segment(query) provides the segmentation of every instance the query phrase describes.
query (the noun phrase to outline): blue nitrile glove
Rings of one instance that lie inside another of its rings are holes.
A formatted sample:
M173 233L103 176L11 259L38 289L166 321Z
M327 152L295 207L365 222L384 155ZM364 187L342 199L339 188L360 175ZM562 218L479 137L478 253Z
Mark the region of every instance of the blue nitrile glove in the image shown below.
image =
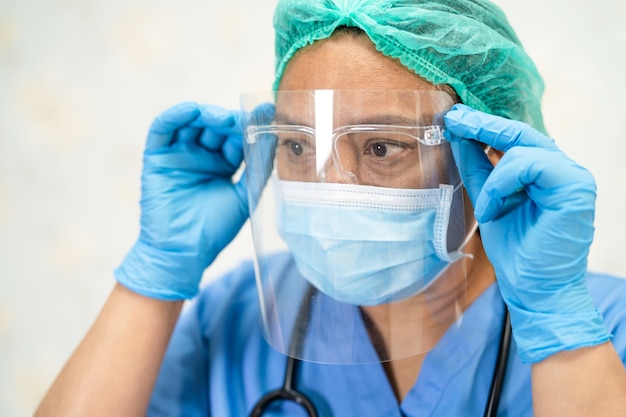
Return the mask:
M115 277L121 284L142 295L163 300L177 300L191 298L196 294L204 270L236 235L248 217L248 206L244 178L234 184L231 178L243 161L242 134L239 114L216 107L188 102L180 104L166 111L155 119L147 137L142 175L141 218L141 231L138 239L115 273Z
M457 163L474 208L486 254L494 267L500 291L509 310L514 337L523 362L538 362L559 351L600 344L610 339L601 317L593 305L585 280L588 254L594 231L595 181L590 173L565 155L552 140L526 124L486 114L462 105L455 105L444 117L448 138L454 145ZM477 141L506 152L494 168Z

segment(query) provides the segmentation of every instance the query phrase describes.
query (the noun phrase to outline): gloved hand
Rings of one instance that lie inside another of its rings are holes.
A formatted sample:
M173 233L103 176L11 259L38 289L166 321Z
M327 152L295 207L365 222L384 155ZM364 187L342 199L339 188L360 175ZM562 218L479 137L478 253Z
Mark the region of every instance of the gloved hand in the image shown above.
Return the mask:
M231 178L242 162L242 132L238 114L218 107L187 102L177 105L157 117L150 128L145 149L142 176L141 219L141 231L138 239L115 273L115 277L121 284L142 295L163 300L175 300L191 298L196 294L204 270L236 235L248 217L248 202L243 178L234 184Z
M591 174L564 154L551 139L523 123L482 113L463 105L455 105L444 117L448 139L452 142L458 166L474 208L486 254L494 267L500 291L510 312L513 333L522 362L538 362L559 351L600 344L610 339L601 317L594 307L585 282L587 259L594 232L595 182ZM477 141L505 152L495 168Z

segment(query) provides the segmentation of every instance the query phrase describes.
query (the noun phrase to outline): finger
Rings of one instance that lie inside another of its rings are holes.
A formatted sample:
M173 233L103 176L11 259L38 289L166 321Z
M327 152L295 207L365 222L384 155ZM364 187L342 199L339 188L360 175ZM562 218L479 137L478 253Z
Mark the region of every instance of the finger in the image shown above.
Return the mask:
M244 208L246 214L246 218L249 214L249 200L247 184L247 173L245 169L244 169L241 176L238 181L234 185L234 189L242 207ZM257 198L252 198L254 206L256 206Z
M170 143L170 146L178 142L195 143L202 133L202 129L190 127L185 127L178 130L174 133L173 138Z
M153 150L165 146L169 146L175 139L175 134L178 129L191 123L200 113L197 103L191 102L183 102L165 111L154 120L150 128L146 143L146 150Z
M204 110L208 113L201 118L203 123L213 120L219 122L206 128L200 136L200 143L208 149L215 152L221 152L226 160L233 168L237 168L241 163L243 159L243 135L239 113L231 112L219 108L207 106ZM254 120L255 124L268 124L273 120L275 111L274 105L270 103L266 103L257 107L250 116L250 120ZM224 112L229 113L226 116Z
M514 147L519 146L549 148L556 148L555 141L524 123L507 119L481 112L461 104L457 104L443 117L447 128L456 137L468 139L473 139L505 152Z
M461 140L457 142L451 142L451 147L456 164L470 199L474 205L488 177L493 169L492 165L480 144L474 141L468 140Z
M202 123L206 126L217 128L225 128L233 126L237 121L237 112L223 108L222 107L208 104L204 104L199 106L201 114L200 121Z
M509 211L513 200L520 202L529 198L540 208L554 210L579 198L585 199L587 195L593 196L595 192L595 184L591 175L582 167L578 165L557 149L515 148L506 153L495 167L492 174L485 183L481 194L477 200L475 210L477 219L482 222L490 221L502 215L505 211Z
M246 125L265 125L269 124L274 120L275 116L275 104L268 102L267 103L263 103L254 108L250 113L243 116Z
M201 145L212 151L219 151L223 144L227 135L241 132L241 127L239 120L238 113L233 111L227 110L217 106L209 105L205 105L201 107L201 116L194 122L194 126L204 129L199 139Z
M209 151L214 152L219 152L228 135L217 131L216 131L214 127L206 127L201 130L201 134L199 136L199 144Z
M237 168L241 163L243 159L243 142L242 135L237 133L238 134L232 134L228 136L222 148L222 153L225 159L233 168Z
M176 171L178 175L203 175L198 179L205 179L209 177L227 177L231 175L234 170L223 158L212 155L202 148L196 145L192 142L182 143L167 149L166 151L157 150L144 153L144 167L149 170L158 170L160 174L169 170Z

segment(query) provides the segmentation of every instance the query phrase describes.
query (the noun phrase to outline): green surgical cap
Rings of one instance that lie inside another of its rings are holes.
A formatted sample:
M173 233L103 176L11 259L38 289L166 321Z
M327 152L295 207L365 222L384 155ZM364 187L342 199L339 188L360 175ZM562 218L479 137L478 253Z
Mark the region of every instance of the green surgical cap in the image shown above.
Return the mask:
M524 49L501 9L485 0L279 0L274 17L274 26L276 33L276 77L274 88L278 87L287 63L298 50L318 40L329 38L338 27L355 27L364 31L382 54L399 60L407 68L435 85L446 84L452 87L464 103L478 110L525 122L545 133L540 106L544 83L533 62Z

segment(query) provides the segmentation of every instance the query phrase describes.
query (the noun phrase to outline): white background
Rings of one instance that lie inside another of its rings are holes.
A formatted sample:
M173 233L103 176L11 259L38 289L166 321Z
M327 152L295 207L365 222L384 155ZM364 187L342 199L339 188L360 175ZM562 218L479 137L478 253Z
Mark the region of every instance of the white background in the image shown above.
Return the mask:
M273 73L273 34L270 22L276 0L239 0L235 2L143 0L1 0L0 5L0 416L9 417L30 415L58 371L90 325L113 284L112 273L138 234L140 165L144 137L153 116L182 99L237 107L240 92L270 89ZM626 276L626 256L623 252L626 227L626 116L624 71L626 62L626 0L504 0L499 1L547 82L544 107L547 128L563 149L595 174L598 184L597 232L590 259L591 269ZM210 280L252 253L248 225L205 275Z

